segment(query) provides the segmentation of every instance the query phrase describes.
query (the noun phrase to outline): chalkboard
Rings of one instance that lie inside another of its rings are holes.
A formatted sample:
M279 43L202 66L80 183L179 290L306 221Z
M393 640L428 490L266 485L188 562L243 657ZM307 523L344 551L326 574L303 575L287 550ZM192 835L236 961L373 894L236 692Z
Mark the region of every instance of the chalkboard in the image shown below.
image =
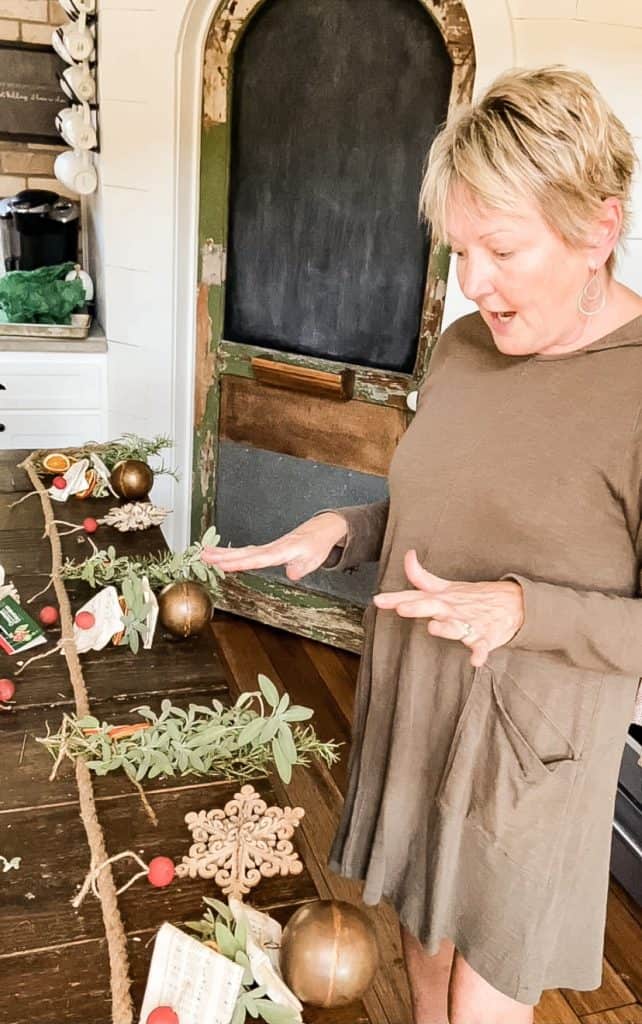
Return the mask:
M32 44L0 41L0 139L9 140L60 144L60 138L55 127L55 115L69 103L58 83L58 75L65 65L51 47Z
M417 202L423 162L430 142L447 113L453 66L435 22L418 0L268 0L250 23L238 47L233 67L232 144L225 338L376 367L412 372L416 354L427 261L427 234L418 221Z

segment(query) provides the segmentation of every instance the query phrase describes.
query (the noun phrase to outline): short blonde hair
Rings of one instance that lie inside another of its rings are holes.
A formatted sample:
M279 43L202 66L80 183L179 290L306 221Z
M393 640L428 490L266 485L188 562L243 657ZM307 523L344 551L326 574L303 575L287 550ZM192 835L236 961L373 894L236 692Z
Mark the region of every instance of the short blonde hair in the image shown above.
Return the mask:
M446 240L445 220L453 186L463 184L477 201L494 209L513 210L523 198L536 201L546 222L571 246L585 245L604 198L616 197L621 201L624 217L621 237L627 233L631 221L630 198L636 159L632 138L586 74L559 65L532 70L515 69L500 76L477 103L456 109L434 140L429 153L420 195L420 210L437 237ZM610 273L614 267L615 251L606 264Z

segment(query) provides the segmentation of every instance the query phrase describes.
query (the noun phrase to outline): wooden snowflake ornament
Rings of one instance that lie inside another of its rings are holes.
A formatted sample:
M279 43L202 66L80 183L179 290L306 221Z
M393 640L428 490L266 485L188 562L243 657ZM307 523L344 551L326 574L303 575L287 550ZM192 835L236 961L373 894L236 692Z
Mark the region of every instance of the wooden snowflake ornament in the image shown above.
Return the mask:
M247 784L221 809L187 813L185 820L192 834L193 845L176 870L177 877L213 879L225 894L241 899L265 877L296 875L302 872L303 866L290 840L305 813L301 807L289 808L269 807L251 785Z

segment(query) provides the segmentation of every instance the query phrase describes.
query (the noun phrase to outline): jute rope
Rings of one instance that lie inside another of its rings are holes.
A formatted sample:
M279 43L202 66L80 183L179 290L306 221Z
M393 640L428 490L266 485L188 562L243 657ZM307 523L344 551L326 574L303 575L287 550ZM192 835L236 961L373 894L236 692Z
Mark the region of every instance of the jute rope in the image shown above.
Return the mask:
M89 700L78 654L73 639L73 624L72 613L67 593L60 575L62 564L62 549L54 519L53 506L46 490L34 468L31 454L19 467L25 470L34 488L40 497L52 554L52 577L61 619L62 649L66 660L74 694L77 715L83 717L89 714ZM129 965L125 932L118 907L117 894L112 872L109 865L98 877L96 883L99 894L109 957L113 1024L133 1024L134 1014L130 991ZM107 861L108 857L103 834L97 815L90 772L83 760L79 758L74 761L79 796L80 814L86 832L90 853L91 868Z

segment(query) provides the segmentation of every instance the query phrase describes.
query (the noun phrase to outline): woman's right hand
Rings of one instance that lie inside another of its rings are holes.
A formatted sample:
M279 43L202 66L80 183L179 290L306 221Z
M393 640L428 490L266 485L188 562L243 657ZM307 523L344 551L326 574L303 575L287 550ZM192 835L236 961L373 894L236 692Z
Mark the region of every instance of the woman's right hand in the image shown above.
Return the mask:
M241 547L204 547L201 556L202 561L219 569L225 573L250 570L280 565L284 565L287 577L292 580L298 580L319 568L325 561L335 545L341 542L347 533L347 522L339 513L327 512L313 517L279 538L267 544Z

